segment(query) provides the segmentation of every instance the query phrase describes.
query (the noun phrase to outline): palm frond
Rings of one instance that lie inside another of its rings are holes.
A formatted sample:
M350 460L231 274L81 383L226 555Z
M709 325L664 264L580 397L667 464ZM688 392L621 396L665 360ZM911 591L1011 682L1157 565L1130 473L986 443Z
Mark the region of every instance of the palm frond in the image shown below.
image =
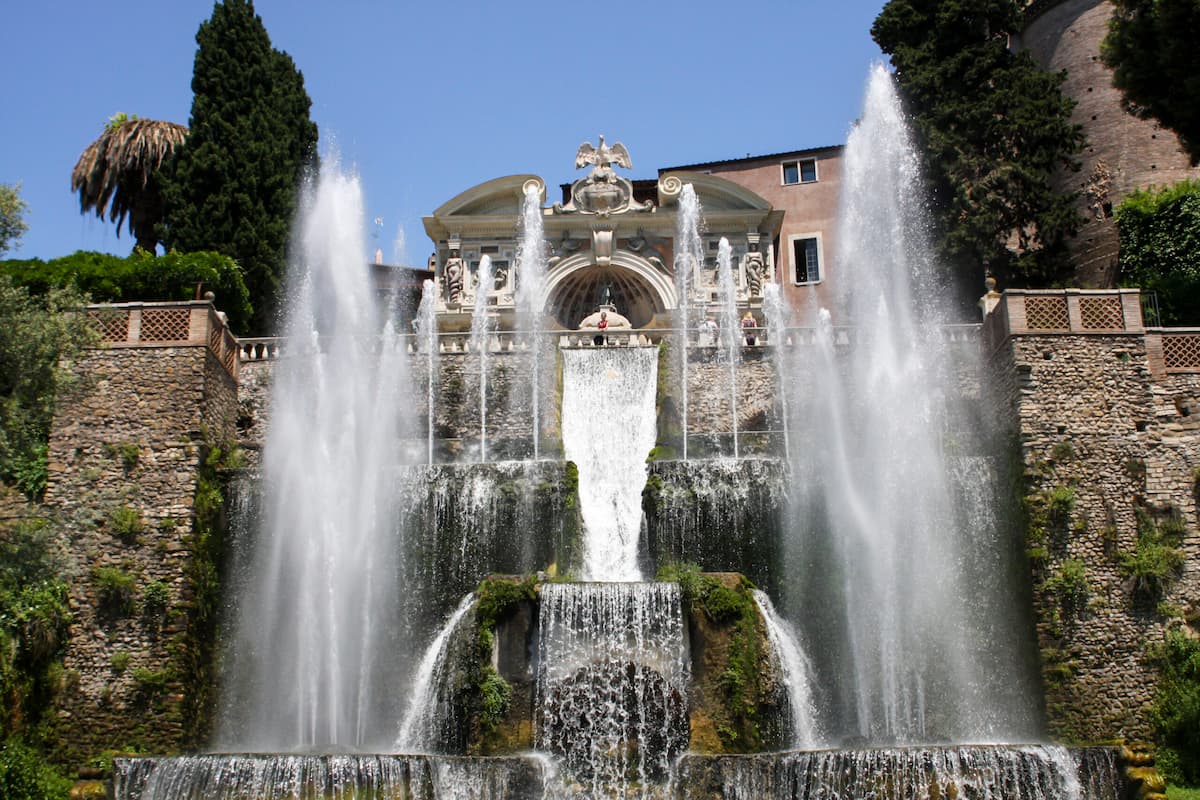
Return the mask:
M107 214L110 221L115 222L119 231L122 223L135 207L154 174L166 159L187 136L188 128L171 122L133 118L109 128L83 151L72 173L71 189L79 194L81 214L93 209L100 219Z

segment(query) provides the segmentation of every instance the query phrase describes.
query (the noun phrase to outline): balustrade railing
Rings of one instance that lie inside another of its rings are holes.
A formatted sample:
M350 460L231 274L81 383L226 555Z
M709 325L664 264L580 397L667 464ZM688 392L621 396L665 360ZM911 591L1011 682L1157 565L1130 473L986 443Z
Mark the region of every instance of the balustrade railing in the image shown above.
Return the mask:
M673 341L681 334L679 329L660 328L656 329L590 329L563 331L495 331L488 336L487 345L488 353L528 352L536 339L563 348L626 347L656 346L664 340ZM795 327L774 331L764 327L738 328L739 344L745 349L751 350L774 346L799 347L815 345L818 337L816 327ZM243 363L275 360L288 351L287 342L281 338L260 337L239 339L240 358ZM935 330L945 342L953 344L970 344L979 342L982 325L974 323L937 326ZM467 354L472 352L470 332L443 332L436 335L438 354ZM720 331L687 330L686 338L690 348L719 348L724 346ZM835 327L832 332L835 347L851 345L859 334L854 327ZM426 352L426 338L406 333L403 337L407 351L414 354Z

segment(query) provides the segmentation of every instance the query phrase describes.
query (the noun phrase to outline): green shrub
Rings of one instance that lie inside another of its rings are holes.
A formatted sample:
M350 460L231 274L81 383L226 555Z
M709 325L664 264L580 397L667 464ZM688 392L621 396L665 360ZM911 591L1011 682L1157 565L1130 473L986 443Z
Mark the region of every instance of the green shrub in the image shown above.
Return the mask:
M36 751L16 738L10 738L0 749L0 796L6 800L66 800L72 782L61 774Z
M1084 562L1074 559L1068 559L1063 561L1058 573L1045 581L1044 587L1059 603L1062 613L1066 616L1075 616L1085 608L1090 591Z
M115 509L110 513L108 521L110 533L128 544L135 544L144 529L144 523L140 512L128 506L122 506Z
M216 294L216 305L228 315L230 325L238 332L245 332L252 311L241 269L231 258L212 252L170 253L158 256L138 252L126 258L83 250L70 255L47 261L37 259L0 261L0 275L9 275L15 285L24 287L37 296L54 289L72 286L89 294L93 302L177 301L194 299L197 282Z
M168 585L164 582L156 580L151 580L143 587L143 605L146 612L150 614L161 614L166 608L170 599L170 590Z
M480 698L480 721L485 731L490 732L495 730L507 713L511 703L512 693L512 686L489 664L482 669L483 676L479 684Z
M1162 600L1163 596L1182 570L1184 559L1182 552L1178 548L1185 530L1181 515L1173 508L1160 524L1146 508L1137 508L1138 534L1134 551L1119 554L1119 564L1122 571L1131 581L1132 597L1136 605L1153 609Z
M110 665L115 673L119 675L123 674L127 668L131 658L131 654L127 651L122 650L113 653L110 659Z
M1137 286L1157 293L1162 326L1200 325L1200 181L1184 181L1161 189L1151 188L1130 193L1115 211L1120 240L1120 281L1123 286Z
M134 575L118 567L102 566L93 569L92 576L101 607L111 613L129 614L135 609L135 588L136 580Z
M1161 672L1157 695L1151 713L1152 720L1156 726L1159 748L1158 767L1169 783L1200 786L1200 641L1179 631L1169 631L1163 643L1153 652L1153 657Z
M147 696L153 696L163 693L174 676L170 668L155 670L139 667L133 670L132 677L139 691Z

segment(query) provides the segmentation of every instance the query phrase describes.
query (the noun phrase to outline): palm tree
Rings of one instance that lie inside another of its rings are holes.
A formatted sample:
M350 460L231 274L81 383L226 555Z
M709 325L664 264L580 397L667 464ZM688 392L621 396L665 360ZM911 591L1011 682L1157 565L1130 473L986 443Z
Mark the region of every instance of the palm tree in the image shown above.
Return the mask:
M101 136L83 151L72 173L71 186L79 194L81 214L93 209L102 220L107 212L109 220L116 223L118 236L123 222L128 215L128 227L136 240L135 248L154 254L158 239L155 229L164 216L163 200L156 176L157 170L188 135L186 126L164 121L140 119L119 114L110 120Z

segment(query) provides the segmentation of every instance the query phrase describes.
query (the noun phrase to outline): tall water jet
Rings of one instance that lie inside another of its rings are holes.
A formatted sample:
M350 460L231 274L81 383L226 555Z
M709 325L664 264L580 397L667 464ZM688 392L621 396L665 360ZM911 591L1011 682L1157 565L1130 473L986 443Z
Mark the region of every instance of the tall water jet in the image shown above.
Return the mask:
M784 357L785 332L790 323L788 310L782 298L779 285L771 283L763 287L763 312L766 319L768 341L772 344L771 351L779 386L787 386L789 382L789 374L787 370L788 360ZM779 393L785 460L790 461L791 451L788 397L789 392L785 390Z
M487 462L487 409L488 367L491 332L491 318L489 314L489 299L494 283L491 259L489 255L483 255L478 266L477 277L469 343L469 350L477 355L479 369L478 378L479 426L480 433L479 462Z
M516 299L518 318L528 330L532 373L531 389L533 459L540 458L540 401L542 386L543 343L541 333L544 326L544 312L546 288L546 259L540 185L532 183L525 188L518 246L516 256L518 281Z
M720 344L727 366L727 371L733 458L739 458L737 391L737 369L741 353L741 334L740 321L737 313L735 284L732 267L732 250L727 237L721 237L718 244L718 286L720 294Z
M950 463L942 447L950 409L946 399L947 356L941 336L939 306L946 303L930 259L917 163L890 76L879 66L871 75L862 121L850 135L846 151L838 261L846 290L832 314L855 327L853 347L835 346L830 314L823 311L811 377L802 384L793 376L790 413L807 440L793 455L798 484L813 487L806 506L793 507L789 542L797 559L807 559L812 580L794 590L791 618L805 624L824 679L837 688L826 718L843 721L831 736L886 743L940 740L983 742L1026 740L1037 736L1036 689L1024 682L1021 653L1027 646L1011 595L982 566L1004 575L1011 550L998 529L969 529L957 507ZM798 606L813 603L841 609L839 613L797 615ZM966 488L967 493L989 494L983 485Z
M677 216L676 245L673 262L678 302L676 317L680 355L680 382L682 441L682 457L686 460L688 456L689 421L688 416L688 378L691 296L693 284L703 260L703 245L700 237L701 207L693 186L686 183L682 189L679 201L679 211Z
M287 355L277 362L269 430L263 456L263 523L246 558L249 578L239 588L234 636L224 664L222 709L217 740L219 749L279 751L387 746L395 733L396 686L403 684L403 663L395 657L403 612L398 592L399 548L393 538L399 497L395 489L401 437L411 435L417 398L409 396L408 364L400 338L379 312L366 268L363 200L358 178L341 172L336 158L325 159L318 181L305 189L288 278Z
M638 550L642 518L641 495L647 475L646 459L655 441L655 401L657 381L657 347L563 350L562 428L565 457L577 465L580 512L584 527L583 578L598 581L639 581Z
M436 313L436 286L432 280L424 280L422 288L422 293L417 316L416 332L419 350L423 350L426 355L427 460L427 464L432 465L434 460L434 433L436 417L435 401L436 397L435 384L438 361L438 343Z

